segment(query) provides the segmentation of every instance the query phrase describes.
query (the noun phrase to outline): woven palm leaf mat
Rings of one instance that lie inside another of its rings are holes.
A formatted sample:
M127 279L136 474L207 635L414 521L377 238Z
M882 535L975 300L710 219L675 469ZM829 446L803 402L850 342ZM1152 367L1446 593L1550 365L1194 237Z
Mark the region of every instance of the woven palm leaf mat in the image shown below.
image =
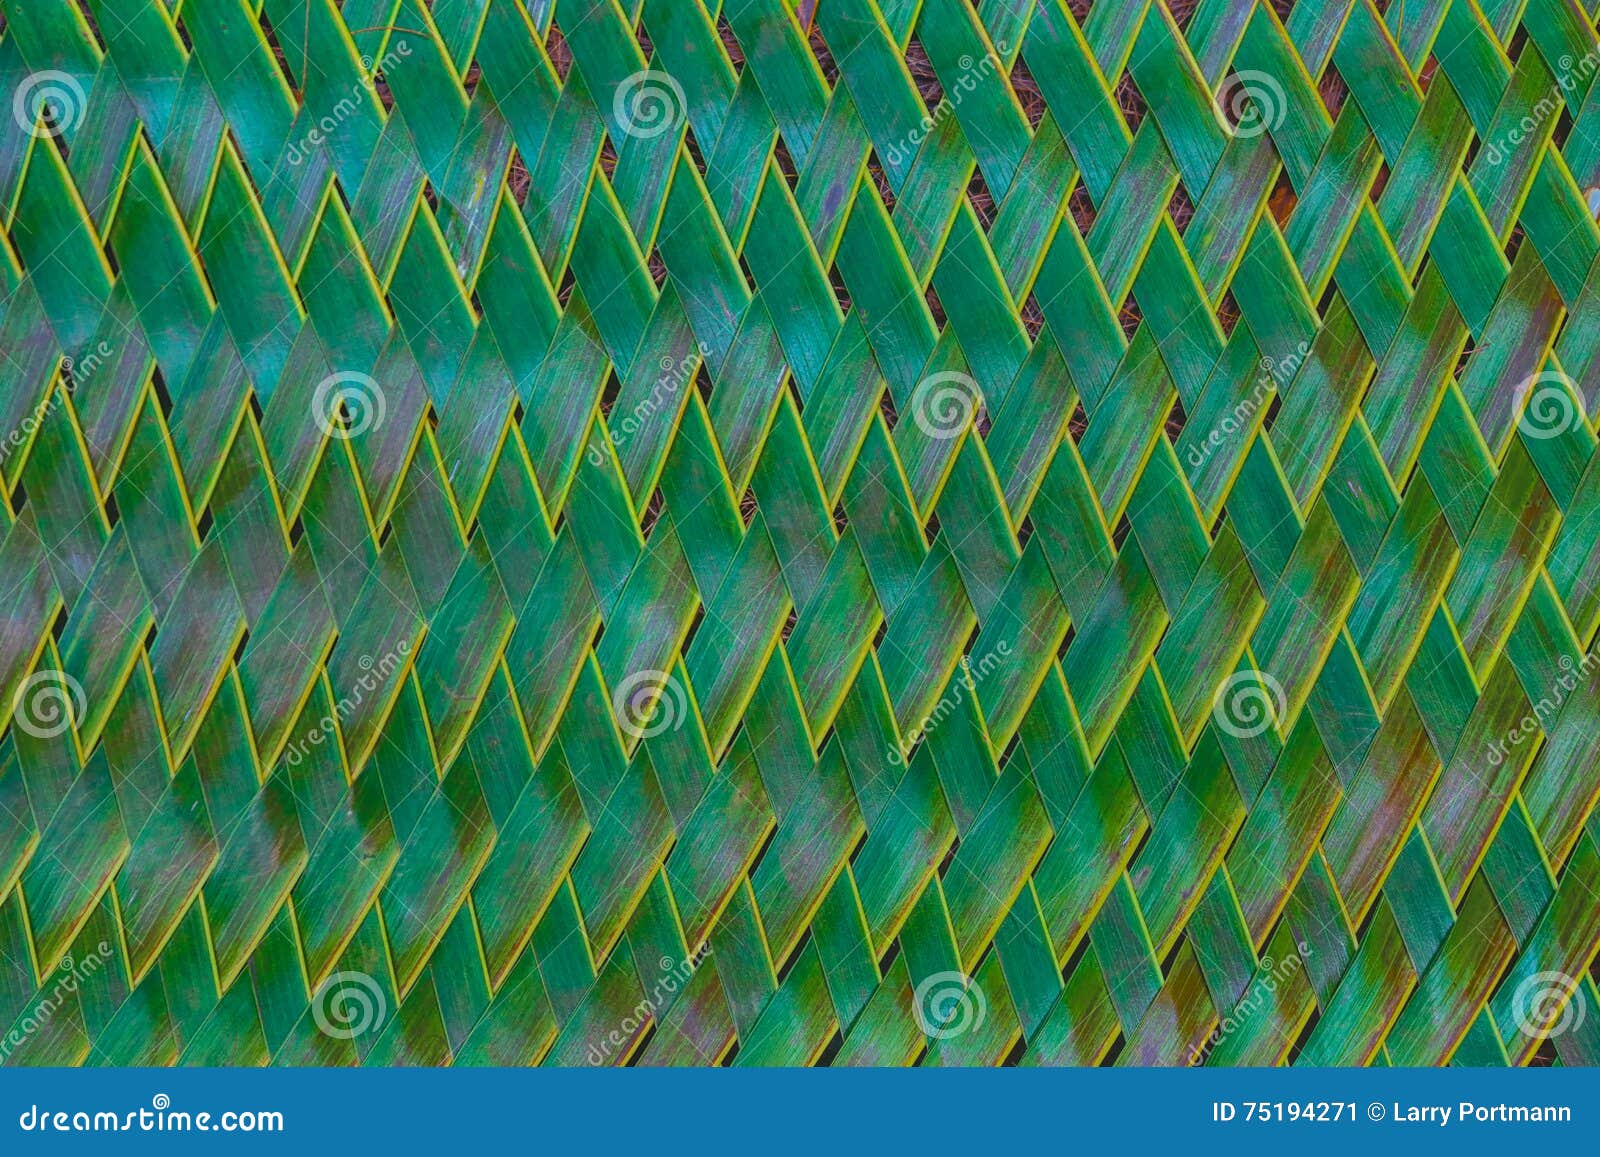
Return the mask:
M0 148L0 700L0 1059L12 1064L1588 1064L1600 1059L1593 964L1600 941L1600 460L1591 416L1600 406L1600 49L1590 0L1094 0L255 0L2 0Z

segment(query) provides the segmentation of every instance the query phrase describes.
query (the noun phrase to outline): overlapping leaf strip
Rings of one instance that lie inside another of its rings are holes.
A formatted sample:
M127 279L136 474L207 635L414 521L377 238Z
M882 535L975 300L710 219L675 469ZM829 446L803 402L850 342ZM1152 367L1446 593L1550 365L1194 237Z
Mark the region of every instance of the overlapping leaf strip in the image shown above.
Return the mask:
M68 100L0 125L0 486L0 698L0 1027L6 1064L425 1064L1590 1063L1600 1050L1590 966L1600 941L1600 686L1586 658L1600 615L1596 225L1585 192L1600 181L1594 22L1572 0L1301 0L1297 3L966 0L558 0L3 0L0 69L8 98L47 75Z

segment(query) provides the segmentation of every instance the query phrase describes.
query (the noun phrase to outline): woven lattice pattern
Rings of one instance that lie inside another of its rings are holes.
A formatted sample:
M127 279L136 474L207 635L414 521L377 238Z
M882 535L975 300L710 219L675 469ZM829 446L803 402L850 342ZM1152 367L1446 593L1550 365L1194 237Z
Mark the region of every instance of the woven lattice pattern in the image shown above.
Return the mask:
M0 608L0 1060L20 1064L1582 1064L1600 1059L1592 966L1600 940L1600 462L1591 414L1600 409L1600 43L1588 0L275 0L0 0Z

